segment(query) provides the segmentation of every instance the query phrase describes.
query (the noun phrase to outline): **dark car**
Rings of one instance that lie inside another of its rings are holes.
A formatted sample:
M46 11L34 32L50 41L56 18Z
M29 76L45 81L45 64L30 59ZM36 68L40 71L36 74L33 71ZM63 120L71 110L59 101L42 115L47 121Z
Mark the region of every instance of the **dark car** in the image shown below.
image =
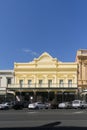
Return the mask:
M24 108L28 108L28 105L31 103L28 101L23 101L23 106Z
M13 109L19 110L17 109L23 109L23 107L24 107L22 102L20 101L19 101L15 102L15 104L13 105Z
M58 107L58 103L56 102L51 102L50 104L50 108L53 109L57 109Z

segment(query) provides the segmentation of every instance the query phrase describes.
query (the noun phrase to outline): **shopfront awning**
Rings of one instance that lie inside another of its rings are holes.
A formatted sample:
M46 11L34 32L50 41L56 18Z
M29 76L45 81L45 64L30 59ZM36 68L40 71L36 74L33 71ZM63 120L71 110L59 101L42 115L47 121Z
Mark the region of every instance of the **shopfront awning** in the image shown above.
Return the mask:
M16 92L7 90L8 95L9 94L11 94L15 95L15 93Z
M86 95L87 93L87 92L83 92L79 95L83 96L81 95Z

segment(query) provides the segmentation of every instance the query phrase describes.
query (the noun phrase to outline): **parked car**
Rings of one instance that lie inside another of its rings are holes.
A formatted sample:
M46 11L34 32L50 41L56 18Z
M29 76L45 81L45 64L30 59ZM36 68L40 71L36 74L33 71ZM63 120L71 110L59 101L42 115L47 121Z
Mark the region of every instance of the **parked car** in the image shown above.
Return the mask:
M81 109L83 109L87 108L87 103L84 99L82 102Z
M36 102L34 103L30 103L28 106L29 109L45 109L46 107L46 105L41 102Z
M50 102L51 104L51 109L57 109L58 107L58 102L55 98Z
M9 109L13 108L13 102L5 102L4 104L8 106Z
M84 101L80 100L74 100L72 103L72 107L75 108L87 108L87 103L83 100Z
M28 101L23 101L23 106L24 108L28 108L28 106L30 102Z
M45 104L45 108L47 109L51 108L51 103L47 102Z
M19 109L23 109L23 107L24 107L22 102L20 101L18 101L14 103L13 108L14 109L18 110Z
M63 109L65 108L66 109L72 108L72 106L71 102L63 102L58 104L58 108Z
M9 105L6 103L1 103L0 106L0 110L5 110L9 109Z

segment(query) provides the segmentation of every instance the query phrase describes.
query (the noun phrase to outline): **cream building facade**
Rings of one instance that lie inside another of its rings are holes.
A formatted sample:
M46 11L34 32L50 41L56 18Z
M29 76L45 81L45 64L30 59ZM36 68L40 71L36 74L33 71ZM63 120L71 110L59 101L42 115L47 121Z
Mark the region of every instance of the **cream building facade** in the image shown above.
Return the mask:
M78 65L78 87L80 91L80 92L82 95L86 95L87 93L87 50L85 49L80 49L82 50L78 50L76 56L76 61ZM85 97L87 98L87 96ZM86 99L86 100L87 100L87 99Z
M23 96L28 95L29 97L31 96L36 99L37 99L38 96L42 96L43 98L51 100L56 96L59 101L64 100L71 100L75 99L76 94L78 93L77 78L77 72L78 66L76 62L62 62L58 60L56 59L58 58L53 58L51 55L46 52L45 52L38 57L39 58L34 58L34 60L30 62L24 63L14 63L14 84L8 86L8 90L14 91L17 95L18 93L21 94Z

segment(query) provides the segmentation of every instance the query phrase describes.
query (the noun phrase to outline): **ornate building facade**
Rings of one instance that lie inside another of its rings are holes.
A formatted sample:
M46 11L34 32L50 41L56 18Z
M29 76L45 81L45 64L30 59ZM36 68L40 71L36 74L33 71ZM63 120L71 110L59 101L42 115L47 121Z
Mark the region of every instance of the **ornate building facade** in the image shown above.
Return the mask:
M85 95L87 90L87 50L80 49L82 50L78 50L76 56L76 61L78 65L78 87L80 91L82 94L83 95Z
M38 97L40 96L44 98L44 100L49 99L47 100L51 100L56 97L60 101L64 101L76 99L75 98L78 92L77 79L77 72L78 66L76 62L61 62L55 58L54 58L46 52L45 52L37 58L36 57L33 61L25 63L14 63L14 84L12 84L8 86L8 90L14 91L15 93L29 98L32 97L37 100Z

